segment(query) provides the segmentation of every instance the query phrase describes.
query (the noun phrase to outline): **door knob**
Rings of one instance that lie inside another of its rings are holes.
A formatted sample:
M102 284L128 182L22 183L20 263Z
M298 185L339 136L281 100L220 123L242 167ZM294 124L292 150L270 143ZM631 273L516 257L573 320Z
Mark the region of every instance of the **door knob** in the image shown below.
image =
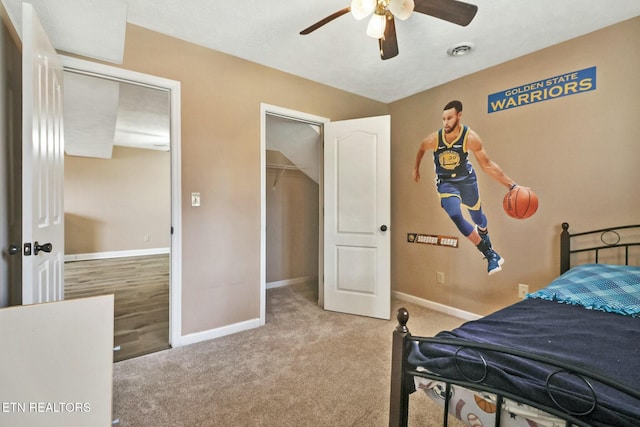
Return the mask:
M384 232L387 231L388 227L386 225L382 225L381 227L380 225L380 230Z
M41 251L49 253L52 251L52 244L50 243L46 243L41 245L36 241L34 244L34 255L39 255L37 254Z

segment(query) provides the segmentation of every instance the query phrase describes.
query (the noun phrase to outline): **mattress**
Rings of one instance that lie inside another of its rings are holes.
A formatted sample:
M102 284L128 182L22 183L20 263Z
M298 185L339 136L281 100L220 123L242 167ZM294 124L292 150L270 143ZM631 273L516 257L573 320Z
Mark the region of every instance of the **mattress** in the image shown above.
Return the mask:
M554 360L561 361L618 382L623 387L640 391L640 318L603 311L586 309L578 305L560 303L543 299L529 298L476 321L468 322L453 330L440 332L436 338L459 339L517 349ZM585 383L583 379L560 371L548 365L501 353L481 351L486 362L480 362L477 352L467 352L467 356L460 358L460 346L415 342L408 359L411 365L455 380L464 381L473 378L517 396L525 396L538 404L554 408L561 407L577 413L590 412L581 418L595 426L640 426L640 401L599 382ZM551 375L555 392L549 394L545 385Z

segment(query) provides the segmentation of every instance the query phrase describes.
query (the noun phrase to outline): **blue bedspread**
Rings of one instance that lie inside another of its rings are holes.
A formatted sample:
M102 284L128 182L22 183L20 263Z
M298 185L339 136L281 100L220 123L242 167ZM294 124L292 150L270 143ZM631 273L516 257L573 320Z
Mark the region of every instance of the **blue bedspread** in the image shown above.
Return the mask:
M545 300L531 298L520 302L478 320L469 322L456 329L439 333L437 337L462 339L474 342L494 344L524 351L562 361L617 381L635 390L640 390L640 318L593 310L589 310L570 304L560 304ZM483 352L489 367L488 373L483 383L492 385L520 396L526 396L540 404L555 407L545 388L545 381L556 369L544 364L536 363L514 356L492 352ZM583 419L592 426L621 426L636 427L640 425L640 401L615 391L599 383L592 383L598 397L597 408ZM476 363L462 361L456 354L460 346L450 346L423 342L413 348L409 356L409 363L450 378L463 380L458 367L475 379L483 375L483 368ZM585 407L580 395L572 399L573 393L566 392L567 407Z
M586 308L632 316L640 316L640 267L602 264L586 264L574 268L561 275L546 287L527 296L527 298L535 298L582 306Z

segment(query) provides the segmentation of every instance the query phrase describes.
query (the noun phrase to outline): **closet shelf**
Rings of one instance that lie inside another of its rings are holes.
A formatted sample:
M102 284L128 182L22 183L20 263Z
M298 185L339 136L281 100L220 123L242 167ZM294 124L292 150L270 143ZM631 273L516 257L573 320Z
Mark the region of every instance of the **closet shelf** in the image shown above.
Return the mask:
M278 179L283 175L286 170L301 171L305 170L303 169L305 168L300 168L294 165L269 164L266 164L266 167L270 169L277 169L281 171L278 175L275 176L274 181L272 187L273 190L275 190L278 182Z
M272 164L267 164L266 167L272 169L291 170L302 170L302 169L294 165L290 165Z

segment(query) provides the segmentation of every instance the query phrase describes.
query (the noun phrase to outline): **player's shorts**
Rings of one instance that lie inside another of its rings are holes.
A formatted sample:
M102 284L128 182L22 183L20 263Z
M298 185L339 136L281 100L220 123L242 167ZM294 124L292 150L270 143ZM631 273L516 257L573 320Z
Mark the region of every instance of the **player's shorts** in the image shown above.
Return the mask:
M436 186L440 199L451 197L458 197L463 205L470 209L475 210L480 209L480 198L475 171L472 171L470 174L462 178L450 179L436 179Z

